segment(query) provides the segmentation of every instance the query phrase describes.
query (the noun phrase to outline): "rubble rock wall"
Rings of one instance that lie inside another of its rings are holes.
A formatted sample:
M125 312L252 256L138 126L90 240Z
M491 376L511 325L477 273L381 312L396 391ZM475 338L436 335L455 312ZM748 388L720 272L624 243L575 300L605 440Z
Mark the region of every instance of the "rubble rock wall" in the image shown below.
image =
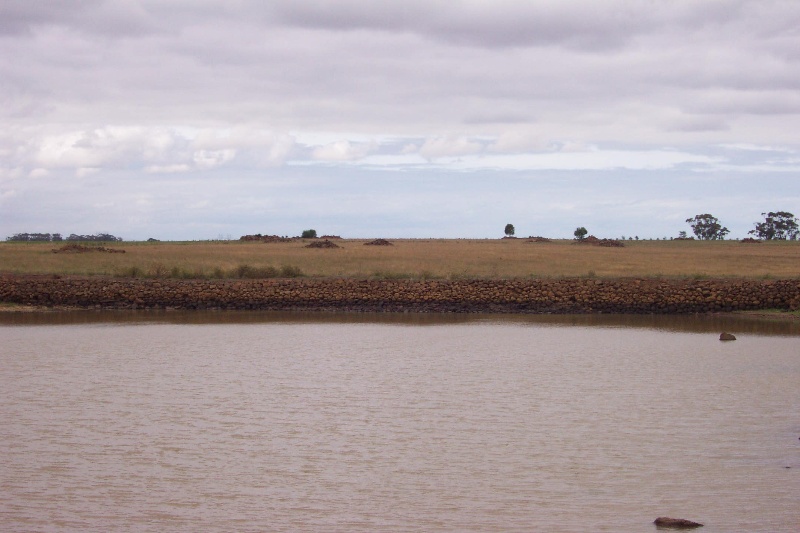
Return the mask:
M270 279L266 280L189 280L5 275L0 278L0 302L52 307L65 306L88 308L134 309L149 308L201 309L326 310L412 312L585 313L685 314L741 310L780 309L800 310L800 280L723 280L593 279L453 280Z

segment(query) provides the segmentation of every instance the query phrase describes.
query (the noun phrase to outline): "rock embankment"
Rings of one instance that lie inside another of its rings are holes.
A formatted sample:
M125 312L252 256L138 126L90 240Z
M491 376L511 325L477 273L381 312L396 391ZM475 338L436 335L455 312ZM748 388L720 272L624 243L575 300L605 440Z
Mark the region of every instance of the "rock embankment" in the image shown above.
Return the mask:
M411 312L586 313L686 314L742 310L779 309L800 310L800 280L666 280L640 279L603 280L585 279L477 280L384 280L328 279L208 280L140 279L5 275L0 278L0 301L25 305L112 308L241 309L281 310L286 309Z

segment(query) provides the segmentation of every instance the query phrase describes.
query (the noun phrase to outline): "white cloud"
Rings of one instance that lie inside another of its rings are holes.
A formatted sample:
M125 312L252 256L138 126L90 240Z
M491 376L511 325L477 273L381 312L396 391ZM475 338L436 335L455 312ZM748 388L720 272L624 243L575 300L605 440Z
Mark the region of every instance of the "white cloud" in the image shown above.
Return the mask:
M334 162L353 161L366 157L369 153L375 149L374 143L355 143L345 140L341 140L312 149L312 159L319 161L330 161Z
M236 155L236 150L232 149L225 149L221 150L199 150L194 152L192 159L197 168L205 170L214 168L224 164L232 160Z
M50 173L50 171L44 168L35 168L28 173L28 177L34 179L47 177Z
M512 130L503 133L488 146L487 150L491 152L508 153L533 152L552 151L557 150L558 146L552 141L537 132Z
M188 172L192 170L191 166L187 164L172 164L170 165L151 165L144 168L145 172L153 174L164 174L183 173Z
M98 173L102 169L95 167L80 167L75 170L75 176L78 178L84 178Z
M791 148L784 146L780 146L760 145L748 143L731 143L729 144L721 144L720 147L734 150L738 150L760 152L774 152L793 153L797 153L798 149Z
M145 128L137 126L107 126L97 128L48 133L33 141L35 145L34 152L30 162L45 168L62 168L119 166L144 161L155 161L165 157L175 144L175 139L171 133L161 128Z
M615 169L648 170L668 169L683 165L691 165L702 168L724 162L724 158L674 151L662 151L602 150L597 149L583 152L567 152L524 154L489 154L478 157L461 157L439 162L453 169L466 170L493 169L498 170L608 170Z
M433 138L426 140L419 150L419 154L428 159L469 155L480 153L484 150L484 146L480 143L462 136L457 137L443 137Z

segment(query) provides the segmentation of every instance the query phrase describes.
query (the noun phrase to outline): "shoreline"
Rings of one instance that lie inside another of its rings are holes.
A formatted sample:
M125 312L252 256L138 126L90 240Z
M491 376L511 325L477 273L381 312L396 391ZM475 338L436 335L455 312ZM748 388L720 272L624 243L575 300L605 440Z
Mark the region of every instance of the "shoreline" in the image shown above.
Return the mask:
M800 315L797 311L779 310L765 311L738 311L701 313L706 316L735 317L757 320L787 322L800 322ZM41 306L18 304L10 304L3 302L0 306L0 314L10 314L14 313L25 314L42 313L40 314L70 312L90 312L99 310L94 307L62 306ZM304 310L311 312L327 313L331 312L346 313L364 313L369 312L356 310L344 311L320 310ZM153 309L137 309L137 311L164 311L164 309L151 308ZM130 311L130 309L101 309L121 312ZM221 310L226 313L231 310ZM677 314L674 316L683 316Z

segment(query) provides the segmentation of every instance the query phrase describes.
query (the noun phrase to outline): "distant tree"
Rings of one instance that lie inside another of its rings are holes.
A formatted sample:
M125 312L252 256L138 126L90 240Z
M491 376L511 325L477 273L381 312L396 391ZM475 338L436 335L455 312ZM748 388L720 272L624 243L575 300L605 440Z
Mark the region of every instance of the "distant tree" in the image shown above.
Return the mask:
M116 242L121 242L123 239L110 234L105 233L101 233L96 235L83 235L71 234L67 237L66 241L80 241L101 242L105 241Z
M701 240L724 240L724 237L730 232L727 228L720 225L718 219L710 214L700 214L685 220L692 228L694 234Z
M504 231L506 236L512 236L515 234L515 230L514 225L509 223L505 227Z
M686 239L687 237L687 232L685 231L681 231L680 230L678 239Z
M5 239L8 241L27 242L49 242L53 240L60 240L60 234L51 235L50 233L19 233ZM57 239L53 237L59 237Z
M578 240L583 240L586 236L588 232L586 228L584 227L578 227L574 232L575 239Z
M317 238L317 234L316 230L312 229L307 229L309 230L304 230L301 235L302 238Z
M766 221L755 224L755 229L748 232L758 237L765 240L796 240L800 231L798 227L798 221L791 212L776 212L762 213Z

